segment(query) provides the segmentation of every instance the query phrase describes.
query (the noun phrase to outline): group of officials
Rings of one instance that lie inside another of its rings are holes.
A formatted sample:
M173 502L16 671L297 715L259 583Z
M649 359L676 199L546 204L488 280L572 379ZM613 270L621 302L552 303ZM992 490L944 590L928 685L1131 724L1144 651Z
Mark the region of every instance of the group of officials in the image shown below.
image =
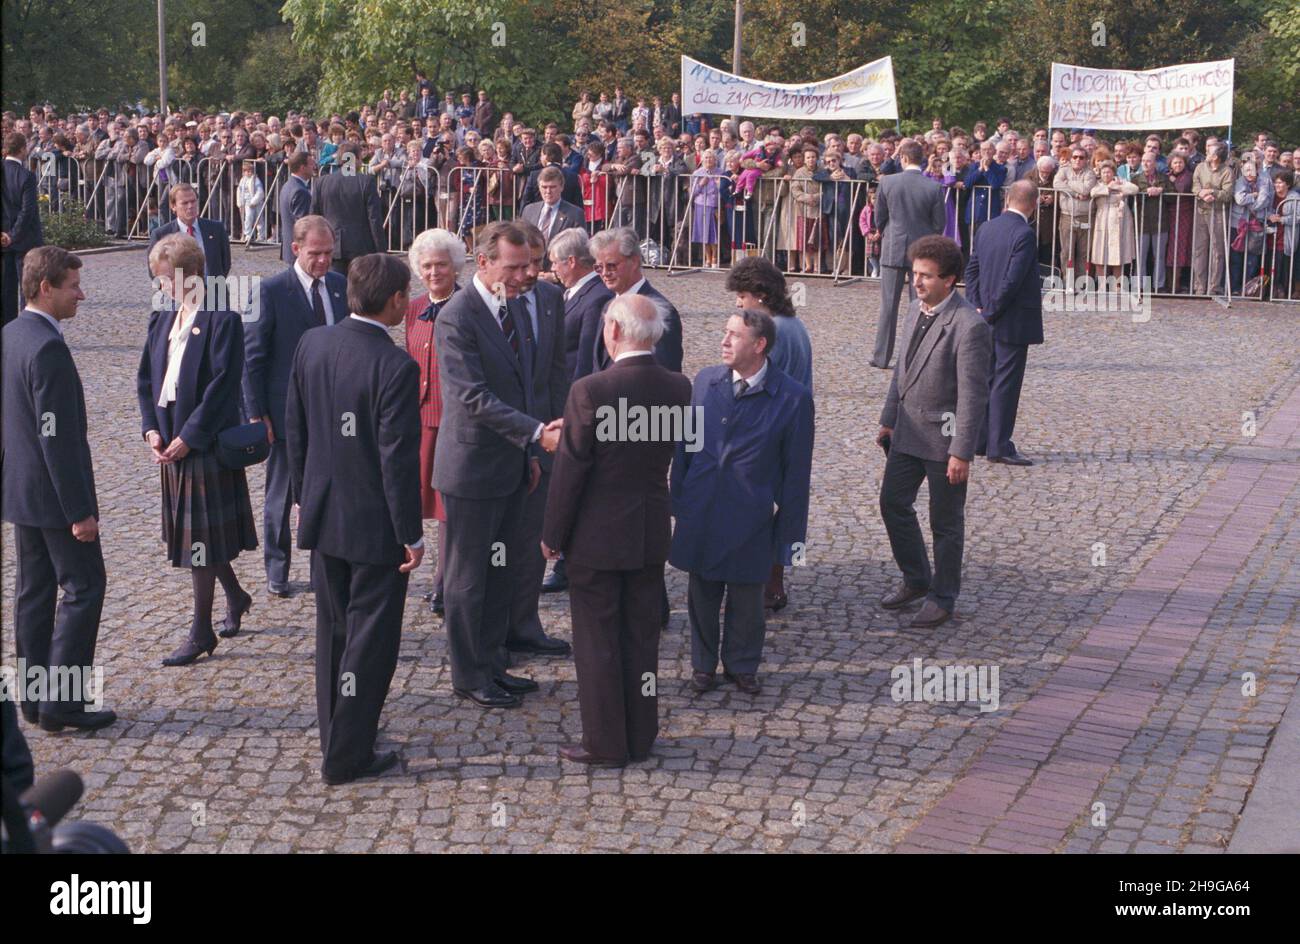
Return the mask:
M646 281L633 231L544 230L527 222L489 224L478 236L469 280L463 242L447 231L427 231L412 242L409 266L381 252L340 259L340 229L320 214L296 215L286 271L263 282L257 319L211 309L185 287L229 265L229 247L197 217L197 202L183 185L172 188L173 232L154 234L149 269L166 300L153 314L137 381L144 438L160 471L163 540L172 565L191 569L196 611L185 642L165 663L187 665L236 634L252 602L229 565L258 542L244 470L224 462L216 443L246 420L263 422L270 445L263 521L268 592L288 596L291 508L298 506L298 548L309 551L317 617L316 688L325 781L338 784L388 770L399 758L374 752L379 719L395 666L409 575L424 559L423 518L439 518L438 572L431 604L445 615L454 692L487 709L516 707L538 683L508 671L513 653L566 655L570 647L544 633L536 610L547 557L558 564L549 582L569 590L584 739L560 750L567 760L615 767L646 757L657 734L658 637L668 619L664 564L687 571L694 691L713 688L718 667L743 692L756 693L764 636L764 584L805 542L814 423L811 390L772 357L783 333L768 312L747 306L726 321L720 365L683 378L679 313ZM903 583L880 601L888 609L924 599L913 626L938 626L952 615L960 583L966 484L973 455L1017 456L1010 439L1027 344L1042 341L1034 238L1028 222L1037 201L1012 187L1006 216L981 228L966 274L970 302L955 291L963 256L954 242L925 230L929 196L882 191L888 259L901 249L910 267L911 303L877 438L888 454L879 501ZM80 301L79 258L49 246L28 254L23 282L28 305L4 334L4 517L18 525L18 655L45 666L91 665L105 583L81 386L60 326ZM609 432L602 418L635 407L699 415L699 441ZM115 719L55 691L23 713L46 729L102 727ZM913 507L922 480L930 485L933 567ZM225 590L227 614L217 633L211 614L217 582ZM412 268L427 290L409 298ZM388 332L405 324L405 352ZM51 415L63 436L41 433Z

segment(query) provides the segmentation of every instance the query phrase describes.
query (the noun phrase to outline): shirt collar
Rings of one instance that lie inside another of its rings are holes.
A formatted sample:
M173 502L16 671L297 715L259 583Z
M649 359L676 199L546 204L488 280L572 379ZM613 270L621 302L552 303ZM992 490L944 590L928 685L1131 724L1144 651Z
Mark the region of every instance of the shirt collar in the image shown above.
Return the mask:
M314 279L310 274L306 273L299 262L295 260L293 268L296 275L304 291L310 299L312 285ZM325 280L323 276L320 280L323 284Z
M653 350L629 350L618 354L614 359L615 362L621 361L628 358L653 355Z
M62 336L63 330L59 321L47 312L43 311L28 303L27 310L41 316Z
M620 293L621 296L632 295L639 293L640 289L646 284L646 280L644 276L631 286L626 292Z
M919 303L920 314L924 317L936 316L944 312L951 303L956 295L956 289L954 288L947 297L932 309L928 309L924 303Z
M1020 216L1024 219L1026 223L1029 223L1029 219L1026 214L1013 207L1008 207L1006 211L1014 213Z
M742 379L747 380L747 391L754 390L760 388L762 384L768 369L768 360L764 358L762 365L754 374L747 378L742 378L740 374L733 369L731 379L733 384Z
M596 272L593 269L577 281L573 286L566 290L566 300L573 297L590 281L598 277Z
M473 277L472 284L480 296L488 310L496 317L500 304L496 295L485 286L477 272Z
M387 334L389 330L388 326L375 319L353 313L348 316L358 321L375 326Z

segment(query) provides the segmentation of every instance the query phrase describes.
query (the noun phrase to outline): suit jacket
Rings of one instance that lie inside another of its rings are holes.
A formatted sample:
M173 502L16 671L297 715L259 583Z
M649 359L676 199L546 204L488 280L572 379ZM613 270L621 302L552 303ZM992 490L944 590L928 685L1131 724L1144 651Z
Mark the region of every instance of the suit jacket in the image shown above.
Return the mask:
M534 289L537 306L538 329L535 333L529 323L529 333L532 338L533 361L532 366L534 414L539 421L548 422L563 415L572 377L567 368L565 346L565 314L563 290L548 282L539 280ZM526 303L522 296L517 301L518 305L517 320L528 319ZM552 455L542 450L538 450L543 470L551 467Z
M630 410L665 408L688 410L692 387L686 377L657 365L651 353L619 360L608 370L586 376L572 386L564 411L564 426L548 490L543 539L550 548L564 551L567 561L598 570L634 570L663 565L668 556L671 538L671 505L666 476L676 447L672 441L632 441L596 435L604 417L617 416L621 402Z
M306 331L295 352L286 411L286 434L292 492L300 505L298 546L357 563L399 565L404 559L404 547L420 541L423 533L419 471L420 426L418 402L419 369L383 328L349 317L334 326ZM350 430L339 423L352 419Z
M527 471L527 457L541 452L531 444L539 422L534 401L530 331L516 304L509 305L509 316L514 318L523 356L517 358L500 327L495 312L488 309L472 280L440 311L435 326L435 343L443 404L438 445L434 458L433 485L438 492L462 498L485 499L507 497L521 484Z
M312 194L311 212L325 217L333 226L336 233L334 258L349 261L360 256L384 250L387 244L383 229L383 216L376 184L373 175L334 173L318 178Z
M973 457L988 402L992 331L970 303L954 290L919 345L910 365L906 362L911 340L919 321L920 299L912 299L901 338L900 352L880 419L880 425L893 430L891 448L922 459L946 462L950 455L968 461ZM945 429L952 429L953 435L945 435Z
M561 195L561 200L580 209L582 205L582 190L580 177L577 171L567 166L559 165L564 175L564 183ZM542 169L538 169L530 172L519 204L526 209L529 205L538 202L542 199L538 185L538 178ZM581 212L579 216L581 223Z
M766 582L774 563L792 564L795 551L793 545L806 539L814 424L812 393L769 361L762 385L734 398L730 369L725 364L704 368L695 379L691 405L704 424L700 451L691 452L679 442L672 466L671 489L676 524L669 561L677 568L710 580L752 584Z
M962 178L967 190L972 196L967 205L966 215L962 222L968 224L977 224L987 222L999 216L1002 211L1003 188L1007 183L1008 167L993 161L987 170L982 170L977 162L972 162L967 168Z
M994 339L1005 343L1019 345L1043 343L1041 291L1037 255L1037 235L1033 226L1017 213L1010 210L979 228L965 274L966 295L969 301L982 312L984 319L992 326Z
M170 309L152 313L137 375L137 396L142 422L142 435L156 429L168 444L178 435L192 451L206 451L212 448L220 432L240 424L239 399L244 362L243 324L239 314L229 311L198 311L183 354L171 417L167 409L158 405L167 366L170 332L178 313Z
M584 215L580 203L576 206L565 199L561 199L556 208L556 217L552 224L550 233L544 233L548 241L563 230L570 228L582 228L585 224ZM538 201L524 206L521 214L524 221L540 228L541 215L545 207L544 202Z
M422 427L437 428L441 422L442 401L437 362L434 332L438 312L449 302L450 298L433 313L433 320L426 321L420 317L432 301L428 291L410 299L405 320L405 341L407 353L416 361L420 371L420 383L419 402ZM462 289L458 286L453 290L452 297Z
M303 334L316 325L313 307L299 281L294 266L260 283L258 318L248 323L245 333L245 362L243 398L247 415L255 418L270 415L276 439L283 439L286 433L284 424L289 382L295 350ZM347 280L342 274L331 271L325 275L324 282L337 323L348 315Z
M205 276L227 276L231 268L231 252L229 238L223 222L200 217L196 221L197 238L204 252L205 262ZM164 237L182 232L181 225L178 220L174 220L151 231L149 247L151 251L153 246Z
M0 441L0 472L3 490L3 519L14 524L53 529L62 529L98 513L91 452L87 437L87 418L83 388L75 362L61 334L39 314L26 310L3 328L3 432Z
M3 162L4 170L2 196L0 203L0 230L10 235L12 242L3 252L20 257L29 250L44 245L43 231L38 208L36 176L19 162L5 158Z
M287 264L292 264L295 260L292 248L292 230L296 221L312 212L312 196L310 187L303 181L291 173L281 188L278 200L279 218L279 228L281 247L281 260Z
M680 316L677 310L668 299L655 289L646 280L637 293L648 297L665 312L666 330L654 350L656 361L667 369L680 372L683 358L682 348L683 338ZM596 334L593 363L596 369L605 369L611 362L603 343L603 310L602 321Z
M602 315L605 307L614 295L596 275L565 302L565 335L566 367L573 382L593 372L593 356L597 335L602 329Z
M923 236L942 234L946 223L943 186L916 170L882 176L879 180L875 213L876 227L882 231L881 250L881 264L901 268L911 267L907 257L908 247Z

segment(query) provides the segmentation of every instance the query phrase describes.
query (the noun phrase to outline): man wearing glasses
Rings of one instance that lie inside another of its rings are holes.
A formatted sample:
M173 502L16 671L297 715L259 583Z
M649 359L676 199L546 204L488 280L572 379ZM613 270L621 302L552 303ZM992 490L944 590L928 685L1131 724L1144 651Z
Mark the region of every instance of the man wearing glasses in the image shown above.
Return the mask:
M1090 228L1091 190L1097 183L1096 175L1088 165L1087 153L1082 146L1077 145L1071 148L1069 165L1057 172L1054 183L1057 194L1061 266L1066 292L1074 292L1075 279L1086 263Z

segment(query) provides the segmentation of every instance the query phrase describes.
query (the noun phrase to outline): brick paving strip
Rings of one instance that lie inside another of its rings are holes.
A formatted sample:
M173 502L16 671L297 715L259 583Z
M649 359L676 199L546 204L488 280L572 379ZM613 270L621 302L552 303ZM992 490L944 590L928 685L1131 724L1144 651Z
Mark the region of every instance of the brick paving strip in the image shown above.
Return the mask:
M1144 727L1159 698L1210 622L1215 601L1222 597L1300 481L1300 389L1296 387L1249 446L1230 449L1226 472L1178 525L1174 533L1045 683L1009 718L952 788L905 833L895 852L1058 852L1076 826L1089 821L1098 792L1124 751Z

